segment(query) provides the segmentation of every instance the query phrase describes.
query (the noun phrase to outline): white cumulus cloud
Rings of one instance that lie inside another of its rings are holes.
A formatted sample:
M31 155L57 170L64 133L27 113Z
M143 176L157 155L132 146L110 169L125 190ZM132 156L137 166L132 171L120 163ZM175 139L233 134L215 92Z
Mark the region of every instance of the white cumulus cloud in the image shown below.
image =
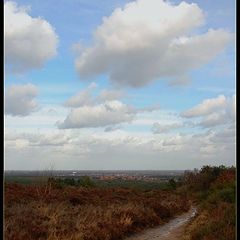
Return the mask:
M137 0L127 4L122 8L116 8L109 17L104 17L102 24L98 27L94 33L94 43L91 47L81 48L80 54L75 63L77 71L79 72L81 78L87 78L104 73L109 75L111 81L120 85L136 87L141 87L155 80L163 78L168 78L172 79L174 84L186 82L187 77L189 71L197 68L207 63L211 60L226 47L227 43L231 40L233 34L221 29L210 29L203 34L193 35L193 31L202 25L205 20L203 11L199 8L197 4L182 2L176 6L168 1L158 0Z
M203 102L196 106L182 113L182 116L188 118L197 117L210 114L211 113L215 110L224 108L226 105L226 98L224 95L220 95L216 98L203 100Z
M38 94L38 91L37 87L32 84L27 84L25 85L13 85L6 89L5 98L5 112L7 115L18 116L25 116L30 114L38 109L38 105L35 99L35 98Z
M84 106L72 109L70 113L67 117L63 122L58 123L58 127L61 129L70 128L81 128L94 127L92 128L99 127L105 127L105 126L118 124L124 122L130 122L134 118L134 114L131 108L119 101L115 100L116 101L107 101L103 103L96 105Z
M19 7L16 2L10 1L6 1L4 4L4 43L5 57L6 67L8 71L15 73L22 73L26 71L34 69L41 68L46 61L51 58L55 56L57 52L57 48L58 38L55 32L53 27L45 20L39 17L35 18L31 17L28 13L30 8L24 7Z
M69 98L64 104L67 107L71 107L75 108L76 107L80 107L86 105L92 105L94 102L95 101L92 95L92 90L96 88L98 86L94 83L92 83L85 89L81 91L80 91L75 95Z
M123 97L125 95L123 91L122 90L110 89L111 90L107 89L103 89L100 93L97 99L95 100L100 101L109 101L119 99Z
M98 86L94 83L91 83L87 88L80 91L76 94L68 99L64 104L66 107L70 107L74 108L83 106L88 105L93 105L105 102L106 101L118 100L124 96L124 92L120 90L112 89L104 89L100 91L99 95L95 96L94 97L93 92L97 87Z
M72 128L105 127L105 132L116 131L114 130L119 129L122 127L121 123L129 123L136 119L138 114L142 114L146 112L151 112L158 111L161 107L158 105L149 106L138 108L133 106L129 104L125 104L123 99L127 95L123 90L119 89L103 89L96 94L94 91L98 86L91 84L85 89L83 89L73 96L68 99L64 104L65 107L71 108L71 111L68 115L64 121L59 121L55 124L60 128Z
M200 118L200 121L195 125L199 125L203 127L208 127L206 128L217 126L219 125L230 124L230 125L235 124L236 120L236 94L231 97L226 97L223 95L219 95L218 97L210 99L203 100L202 103L199 104L191 109L188 110L182 113L181 114L182 117L191 118Z

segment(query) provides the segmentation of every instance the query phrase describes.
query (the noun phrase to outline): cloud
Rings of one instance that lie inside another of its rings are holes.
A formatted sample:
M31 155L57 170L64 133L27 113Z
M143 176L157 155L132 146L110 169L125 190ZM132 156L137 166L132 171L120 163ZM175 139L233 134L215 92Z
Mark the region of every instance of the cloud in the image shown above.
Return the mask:
M124 122L130 122L133 120L134 116L132 109L128 106L119 101L115 100L116 101L107 101L98 105L88 106L84 106L72 109L70 113L67 117L63 122L58 123L58 127L61 129L72 128L81 128L94 127L92 128L100 127L104 127L110 125L118 124Z
M25 85L13 85L7 89L6 88L5 99L5 112L7 115L18 116L25 116L30 114L38 109L38 105L34 98L38 95L38 91L37 87L31 84L27 84Z
M100 93L97 99L95 100L100 101L109 101L113 100L120 99L125 95L123 91L122 90L110 89L112 90L104 89L100 92Z
M94 105L105 102L106 101L118 100L124 96L124 92L120 90L112 89L104 89L100 91L99 95L95 96L94 97L93 92L97 87L98 86L94 83L91 83L87 88L80 91L75 95L68 99L64 104L66 107L70 107L74 108L81 107L86 105L91 106L89 105Z
M46 61L51 58L55 56L57 52L56 47L57 49L58 38L52 26L45 20L39 17L35 19L28 14L29 8L17 6L17 3L10 1L6 1L4 4L4 25L5 57L6 67L8 71L15 73L21 73L25 72L29 70L41 68Z
M202 116L207 115L216 110L224 108L226 105L226 98L224 95L220 95L216 98L203 100L204 101L195 107L182 113L181 115L184 117L189 118Z
M182 75L179 77L174 77L171 79L169 79L169 86L185 86L189 84L190 82L191 84L191 78L187 75Z
M109 126L104 129L105 132L109 132L114 131L121 129L121 126L115 125L111 126Z
M92 105L95 101L92 95L92 90L93 90L98 86L94 83L91 83L87 88L83 90L78 92L77 94L73 96L64 103L65 106L70 107L77 108L75 107L80 107L86 105Z
M62 106L58 104L54 105L47 105L41 104L41 106L37 107L35 111L28 115L24 117L20 115L12 115L6 114L5 119L5 126L6 128L15 129L21 129L25 131L25 132L34 131L39 131L40 128L42 132L43 130L48 132L48 131L56 129L56 122L59 121L63 121L66 117L67 113L68 115L69 110Z
M163 146L168 147L174 146L183 147L185 145L187 145L192 137L190 136L181 136L177 134L178 135L176 135L172 137L166 138L168 139L163 140Z
M230 126L230 127L225 128L220 131L216 132L211 132L211 135L210 140L215 143L231 143L236 141L236 128L234 126Z
M228 121L228 116L227 116L225 111L223 110L224 111L216 112L212 113L208 115L204 118L202 120L200 123L201 126L206 127L213 127L219 125L226 124Z
M77 129L60 131L56 129L54 132L21 134L21 132L13 132L6 129L5 140L5 161L6 169L43 169L53 161L56 162L59 169L133 169L152 169L187 169L196 167L200 167L205 164L218 165L222 164L227 165L235 165L235 151L236 147L235 134L232 128L217 128L219 129L204 132L204 133L192 135L192 134L181 135L175 134L160 135L130 133L119 130L111 132L101 132L91 131L85 132ZM32 158L33 154L36 157Z
M127 95L124 91L117 89L102 89L98 94L94 94L93 90L95 90L96 86L92 84L86 88L80 91L75 95L69 98L63 105L71 108L71 111L63 122L59 121L55 124L62 129L69 128L106 127L104 131L106 132L113 131L122 127L121 123L129 123L134 120L137 114L147 113L157 111L161 108L158 104L155 105L138 108L132 106L124 103L123 104L122 99Z
M181 112L181 116L187 118L200 118L200 121L195 125L199 125L206 128L213 127L220 125L229 124L235 124L236 119L236 95L231 96L233 97L228 97L228 98L223 95L219 95L218 97L210 99L203 100L200 104L182 113Z
M170 132L172 130L177 129L183 127L183 124L178 123L168 124L164 125L157 122L155 122L152 127L152 131L154 134L158 134Z
M73 108L82 106L87 105L91 105L93 103L93 99L92 99L90 91L87 89L88 90L81 91L77 94L73 96L64 103L65 106L68 107L73 107Z
M75 63L76 67L81 79L88 78L101 74L107 74L112 82L121 85L135 87L139 87L144 86L157 79L169 78L173 80L173 84L182 84L189 80L188 72L201 66L207 63L215 57L219 52L223 51L232 38L232 34L222 29L210 29L205 33L197 35L191 34L204 23L204 14L197 4L182 2L178 5L174 5L168 1L158 0L139 0L125 4L124 8L116 8L109 17L104 17L102 24L98 27L94 33L94 43L91 47L81 48L81 52Z
M121 102L120 100L125 94L122 90L110 89L102 89L98 94L94 94L94 90L95 90L97 86L94 82L87 87L87 88L80 91L75 95L69 98L64 104L66 107L70 107L71 111L68 115L64 121L59 121L55 124L61 129L80 128L89 128L106 127L105 132L113 131L122 127L118 124L125 122L130 122L134 119L136 114L138 110Z
M159 104L156 104L152 105L136 109L137 112L139 113L143 112L141 113L146 112L152 112L160 110L160 105Z

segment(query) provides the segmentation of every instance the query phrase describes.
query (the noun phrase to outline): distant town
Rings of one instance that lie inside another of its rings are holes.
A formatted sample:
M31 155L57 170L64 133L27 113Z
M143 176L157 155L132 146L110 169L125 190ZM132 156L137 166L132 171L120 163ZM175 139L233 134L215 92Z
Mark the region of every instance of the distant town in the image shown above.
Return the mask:
M172 178L176 179L176 180L184 174L184 170L157 170L153 171L149 170L150 171L127 171L129 170L121 171L107 171L101 170L103 171L92 171L88 170L84 171L32 171L11 171L7 170L9 171L5 171L5 176L30 177L42 176L55 177L68 177L77 178L83 176L88 176L93 179L97 180L110 181L116 180L129 181L144 181L149 182L156 181L160 181L162 182L167 181Z

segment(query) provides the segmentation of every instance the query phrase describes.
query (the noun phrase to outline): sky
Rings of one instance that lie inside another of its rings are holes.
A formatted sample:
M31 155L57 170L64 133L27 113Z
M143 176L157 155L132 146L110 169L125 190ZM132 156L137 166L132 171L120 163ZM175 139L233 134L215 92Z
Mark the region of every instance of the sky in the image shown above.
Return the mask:
M236 55L235 50L236 14L236 2L231 0L196 0L188 1L138 0L134 1L124 0L53 0L49 1L29 0L4 1L4 112L4 165L6 170L44 170L48 169L61 170L178 170L200 168L204 165L223 165L231 166L236 164Z

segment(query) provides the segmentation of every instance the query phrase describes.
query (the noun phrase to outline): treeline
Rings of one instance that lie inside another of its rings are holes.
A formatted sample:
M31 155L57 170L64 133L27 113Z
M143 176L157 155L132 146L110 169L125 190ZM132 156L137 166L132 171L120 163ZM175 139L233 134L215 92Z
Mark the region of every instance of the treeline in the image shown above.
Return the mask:
M125 188L129 189L150 190L156 189L167 190L174 190L183 183L179 182L173 178L170 178L168 181L164 182L159 181L157 182L149 182L142 180L120 180L122 179L114 180L98 180L94 179L94 180L88 176L83 176L81 177L74 177L76 178L68 177L51 177L47 179L47 184L57 188L63 188L69 186L83 187L90 188L94 187L103 188Z
M77 179L71 178L52 178L54 177L48 178L48 183L57 188L62 188L66 186L77 186L89 188L91 187L95 187L96 185L94 181L88 176L83 176Z

